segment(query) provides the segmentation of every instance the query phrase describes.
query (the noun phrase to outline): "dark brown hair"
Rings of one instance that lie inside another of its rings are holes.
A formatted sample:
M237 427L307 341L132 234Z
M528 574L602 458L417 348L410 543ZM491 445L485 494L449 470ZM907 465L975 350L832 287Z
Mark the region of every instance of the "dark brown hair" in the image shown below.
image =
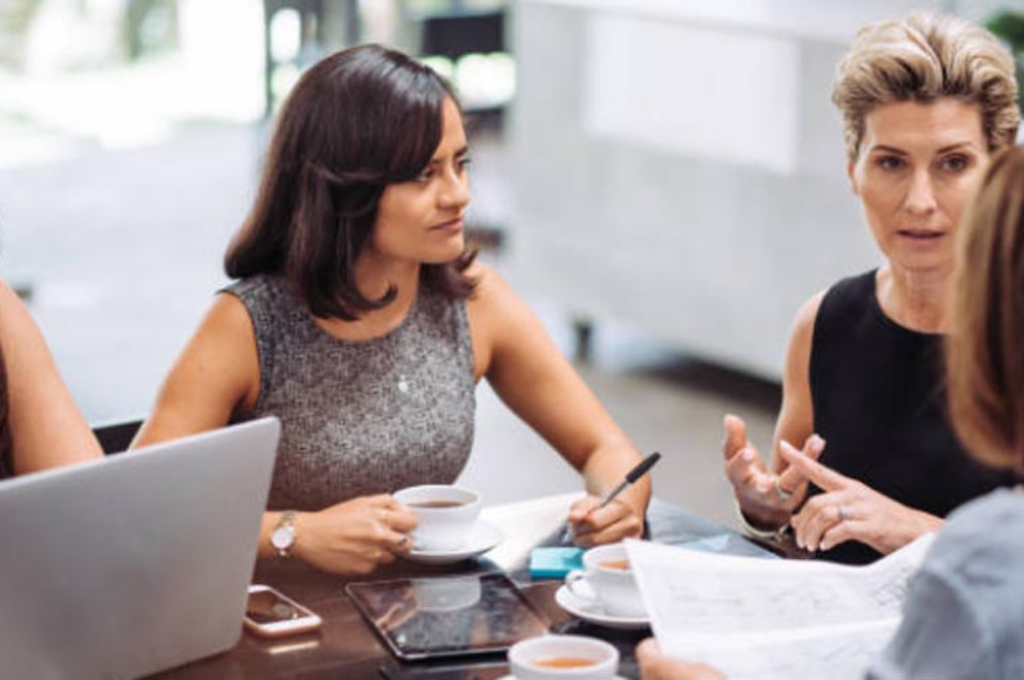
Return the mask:
M224 261L227 275L236 279L263 273L282 274L315 316L355 320L364 312L385 307L397 294L393 286L379 300L368 299L357 289L354 264L372 232L381 195L388 184L411 180L424 170L441 140L443 102L456 99L450 86L431 69L396 51L376 45L363 45L331 54L304 73L284 104L269 148L258 195L249 216L229 247ZM465 250L453 263L421 265L421 282L455 299L470 296L475 282L464 274L476 254Z
M973 201L965 213L960 228L947 360L950 409L956 431L972 454L989 464L1004 468L1016 466L1018 472L1024 469L1024 148L1015 145L994 158Z

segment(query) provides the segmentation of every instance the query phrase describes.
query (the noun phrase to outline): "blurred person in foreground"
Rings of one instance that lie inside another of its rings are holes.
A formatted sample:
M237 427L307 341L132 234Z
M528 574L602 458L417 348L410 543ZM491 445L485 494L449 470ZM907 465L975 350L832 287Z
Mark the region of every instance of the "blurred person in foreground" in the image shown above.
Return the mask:
M841 281L810 299L798 313L786 356L782 404L775 430L771 468L762 461L739 417L726 416L725 470L734 487L741 516L751 532L768 538L792 528L798 545L836 562L867 563L941 527L946 515L963 503L1013 481L1011 476L988 470L967 457L951 428L943 399L942 344L949 327L947 310L953 290L954 238L960 216L994 153L1014 143L1020 119L1013 58L991 33L963 19L918 12L862 28L837 70L831 98L843 115L848 159L847 173L885 263L877 269ZM789 463L796 447L834 472L809 484L804 470Z

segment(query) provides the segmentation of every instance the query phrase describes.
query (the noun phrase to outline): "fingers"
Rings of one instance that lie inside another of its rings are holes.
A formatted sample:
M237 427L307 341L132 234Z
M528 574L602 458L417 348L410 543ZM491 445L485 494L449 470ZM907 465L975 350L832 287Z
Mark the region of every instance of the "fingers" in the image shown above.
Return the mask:
M578 535L581 530L581 523L588 515L592 511L599 506L600 500L593 496L589 495L574 502L571 507L568 516L568 522L573 532Z
M763 486L765 482L764 478L769 476L763 462L752 447L745 447L725 463L726 474L734 486L754 486L759 484ZM768 480L769 486L772 481Z
M654 638L649 638L640 643L636 649L636 656L641 673L642 680L724 680L724 676L713 668L703 664L678 661L664 654Z
M803 475L826 491L836 491L848 487L850 479L834 471L809 457L794 447L790 443L783 440L780 444L779 449L780 454L789 464L797 469Z
M395 531L387 531L382 537L382 543L387 549L385 552L393 556L396 554L401 555L408 554L413 548L413 542L410 536L406 533L402 533Z
M851 540L860 540L867 528L868 522L851 518L851 519L837 523L828 529L822 536L819 545L819 550L829 550L841 544Z
M815 461L819 459L825 448L826 441L816 433L810 436L805 442L802 452L808 457Z
M789 465L779 476L779 487L790 494L798 492L808 480L802 469L794 465ZM818 434L812 434L805 442L802 453L807 457L813 460L818 460L825 449L825 441Z
M723 454L725 459L729 460L735 456L748 442L747 430L744 421L735 415L727 414L724 418L723 423L726 431L726 435L723 444Z
M384 495L385 499L381 505L378 515L380 519L379 529L376 533L376 542L385 548L382 552L382 560L393 561L395 554L408 554L413 548L413 542L409 534L419 524L415 515L409 508L394 501L390 496Z
M384 513L385 522L389 528L402 533L407 533L415 529L418 524L417 516L406 507L397 504L394 508L386 509Z
M727 477L735 488L738 498L754 500L761 503L773 506L778 506L782 500L775 491L775 482L776 476L768 472L760 458L752 449L748 448L726 463L725 469Z
M637 661L641 666L662 655L660 646L655 638L649 637L642 641L637 647L635 651Z
M570 509L568 520L574 524L579 523L585 516L599 506L601 500L591 494L574 502Z
M851 509L855 500L847 494L829 493L816 496L807 502L801 512L790 520L796 534L797 545L812 551L826 548L822 545L825 534L840 525L845 524L853 518ZM837 541L831 545L838 545Z
M799 492L803 486L807 483L808 479L801 471L794 466L790 466L778 476L778 487L784 492L791 495Z
M632 508L622 501L615 500L604 507L593 511L580 523L576 536L576 544L582 547L591 547L595 545L605 544L618 542L628 537L641 537L643 530L643 520L635 514Z

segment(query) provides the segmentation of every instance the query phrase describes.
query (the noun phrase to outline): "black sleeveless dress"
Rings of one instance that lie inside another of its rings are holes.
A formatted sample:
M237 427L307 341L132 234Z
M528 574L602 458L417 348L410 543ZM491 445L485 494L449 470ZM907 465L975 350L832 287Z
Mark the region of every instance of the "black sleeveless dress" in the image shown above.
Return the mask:
M898 325L883 313L876 296L876 271L839 281L825 294L814 325L809 374L815 429L827 442L820 462L907 506L943 517L965 502L1000 487L1015 484L1012 474L992 471L971 459L962 449L948 421L942 375L942 335L917 332ZM826 559L847 563L866 563L878 558L880 554L862 543L848 542L821 554Z

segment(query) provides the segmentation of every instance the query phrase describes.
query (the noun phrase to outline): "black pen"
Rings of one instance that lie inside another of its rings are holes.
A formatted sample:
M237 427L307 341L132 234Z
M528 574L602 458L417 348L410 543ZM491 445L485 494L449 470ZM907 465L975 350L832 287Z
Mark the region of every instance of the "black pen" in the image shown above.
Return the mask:
M653 452L643 459L640 463L627 473L624 480L601 499L596 509L603 508L622 492L634 483L645 474L657 463L661 456L660 452ZM562 543L571 543L575 537L575 532L571 524L566 529L562 539Z

